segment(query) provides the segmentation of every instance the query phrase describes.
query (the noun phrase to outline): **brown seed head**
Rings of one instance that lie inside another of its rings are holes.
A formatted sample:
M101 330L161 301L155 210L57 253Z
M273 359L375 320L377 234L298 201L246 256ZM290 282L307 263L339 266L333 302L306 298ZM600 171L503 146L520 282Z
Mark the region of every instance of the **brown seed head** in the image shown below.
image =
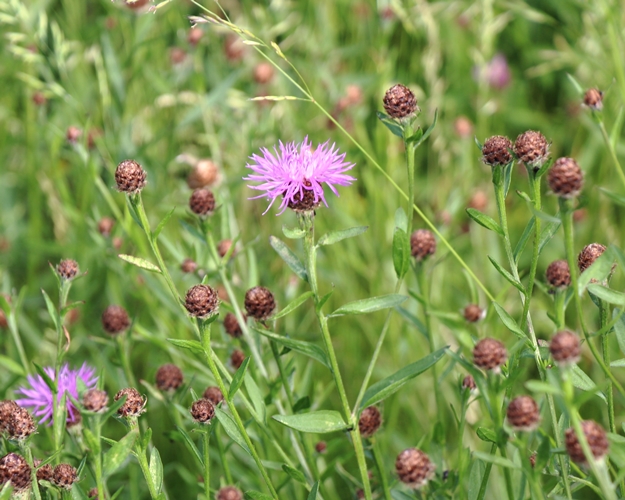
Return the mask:
M199 399L193 403L190 412L194 420L198 423L205 424L209 423L214 416L215 410L213 403L207 399Z
M567 260L556 260L549 265L546 271L546 278L548 283L555 288L565 288L571 285L571 276Z
M186 182L191 189L196 189L205 187L214 184L218 177L218 166L209 159L202 159L196 162L188 177Z
M31 483L31 468L23 457L15 453L9 453L0 459L0 484L5 484L10 482L15 490L19 491L29 488Z
M574 159L570 158L558 158L550 169L548 175L548 184L552 192L558 196L564 198L572 198L578 196L583 185L583 174L580 167Z
M235 315L231 313L227 313L223 321L224 328L227 334L235 338L240 338L242 335L242 330Z
M433 233L426 229L420 229L413 232L410 238L411 254L417 261L421 261L429 256L434 254L436 250L436 240Z
M273 78L274 74L274 67L270 63L266 62L260 62L254 69L254 74L253 74L255 82L259 84L266 84L270 82Z
M549 144L541 132L529 130L519 135L516 140L514 146L514 151L519 160L536 170L542 166L548 158L549 154Z
M381 426L382 422L381 414L379 410L376 406L369 406L363 410L360 416L358 424L360 433L363 438L368 438L375 434Z
M205 188L201 188L195 190L192 194L189 201L189 206L192 212L197 215L204 216L211 215L215 208L215 199L212 191Z
M100 412L105 410L109 400L108 395L105 391L98 389L91 389L86 391L83 395L83 406L87 411L96 412Z
M184 379L183 374L180 368L173 364L165 364L158 369L155 379L157 388L162 391L174 391L182 385Z
M122 406L118 409L117 413L122 417L137 417L144 413L147 401L143 397L135 388L124 388L115 395L114 400L117 401L126 395L126 400Z
M465 320L471 323L474 323L484 318L485 310L481 309L478 304L470 304L465 307L463 312Z
M32 416L26 409L17 406L9 417L7 428L8 438L16 440L23 440L36 432L37 428Z
M222 402L224 401L224 396L221 390L216 386L210 386L203 392L203 398L209 400L214 406L218 406Z
M190 316L204 319L218 312L219 300L217 293L212 287L202 284L191 287L186 293L184 305Z
M587 441L591 452L595 459L599 460L607 454L609 447L609 443L604 428L593 420L586 420L581 423L583 432ZM570 457L575 463L582 464L588 463L585 456L574 429L571 427L565 431L565 444L567 452Z
M74 144L79 140L82 135L82 131L80 128L73 126L69 126L66 132L66 140L70 143Z
M478 367L485 370L492 370L496 372L500 372L500 367L507 361L507 351L504 345L497 340L490 338L484 338L475 345L473 352L474 360L474 364Z
M181 264L181 268L182 272L187 273L194 273L198 267L196 262L193 259L189 258L185 258Z
M230 360L232 365L235 370L238 370L247 356L246 356L244 352L238 349L235 349L231 354Z
M325 452L327 449L327 445L325 441L320 441L315 445L315 449L317 453L325 453Z
M511 427L518 431L533 431L538 427L540 420L540 414L538 406L535 400L529 396L518 396L511 401L508 407L506 415L509 423Z
M53 468L50 464L46 464L42 466L38 465L42 462L39 460L34 460L34 464L37 469L36 471L36 475L38 482L43 480L51 482L53 474Z
M272 292L266 288L261 286L257 286L250 289L246 292L244 304L247 314L257 320L264 320L270 317L276 308L276 303Z
M98 223L98 230L103 237L109 237L114 227L115 223L114 219L110 217L103 217Z
M233 486L227 486L222 488L218 491L216 496L216 500L243 500L243 495L239 489Z
M128 314L124 308L118 305L110 305L104 311L101 319L104 331L112 335L116 335L126 330L130 325L130 320Z
M74 467L69 464L61 463L56 466L53 471L52 481L57 487L63 488L67 490L71 489L72 485L77 481L77 471Z
M195 46L198 44L203 36L203 30L197 26L195 27L190 28L187 36L187 40L190 45Z
M604 245L597 243L593 243L584 247L578 256L578 265L580 273L584 272L588 268L605 252L606 248Z
M512 156L510 153L513 147L511 142L506 136L494 136L487 139L484 143L482 150L482 159L484 163L493 167L499 165L506 165L512 161Z
M557 333L552 339L549 348L554 361L559 365L570 365L578 362L581 354L580 341L579 337L574 333L566 330Z
M598 111L603 108L603 92L595 88L590 88L592 89L587 90L584 96L583 101L586 106L593 110Z
M98 492L97 487L93 487L95 488L91 488L87 494L88 498L91 499L95 500L99 500Z
M229 239L224 239L226 240L221 240L218 244L217 251L218 249L218 253L223 259L228 252L232 246L233 245L233 241ZM233 250L232 255L233 255L237 252Z
M474 379L471 375L466 375L468 376L465 376L462 382L462 387L463 389L467 389L471 391L476 389L477 388L476 383Z
M60 261L56 268L58 274L61 279L69 281L76 277L79 271L78 263L74 260L70 259L66 259Z
M414 115L418 110L416 98L412 91L402 84L397 84L387 90L383 99L384 108L387 114L392 118L401 119Z
M10 419L13 414L20 409L19 405L15 401L11 400L4 400L0 402L0 434L7 432Z
M416 489L425 485L428 481L434 477L435 466L430 460L427 454L420 450L415 448L409 448L400 453L396 460L395 466L398 477L404 483L410 487Z
M133 160L123 160L117 167L115 174L115 178L118 190L127 194L137 194L145 187L147 174L140 164Z

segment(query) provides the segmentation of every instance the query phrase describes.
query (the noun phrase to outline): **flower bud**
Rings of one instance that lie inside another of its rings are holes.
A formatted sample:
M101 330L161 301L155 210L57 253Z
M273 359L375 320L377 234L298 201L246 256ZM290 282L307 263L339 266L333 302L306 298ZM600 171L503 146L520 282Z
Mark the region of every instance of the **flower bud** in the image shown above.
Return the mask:
M56 270L61 280L68 281L74 279L77 275L79 271L79 267L76 261L71 259L66 259L60 261L56 268Z
M546 281L554 288L565 288L571 285L571 278L569 266L567 260L556 260L549 265L546 271Z
M182 384L184 379L183 374L180 368L173 364L164 364L158 370L155 379L157 388L162 391L173 391L179 388Z
M216 386L210 386L203 392L203 398L209 400L214 406L218 406L222 402L224 401L224 396L221 390Z
M475 345L473 352L474 360L474 364L478 367L485 370L492 370L496 373L500 373L500 367L507 361L507 351L504 345L497 340L490 338L484 338Z
M77 471L74 467L69 464L61 463L56 466L53 471L52 479L52 483L61 488L68 490L70 490L72 486L78 479L77 475Z
M199 399L193 403L190 412L193 418L197 423L206 424L210 423L210 420L215 416L215 411L213 403L207 399Z
M257 286L250 289L246 292L244 305L248 315L258 320L264 320L270 317L276 308L276 303L272 292L266 288L261 286Z
M358 424L360 433L363 438L368 438L374 435L380 427L382 423L381 413L376 406L369 406L363 410L360 416Z
M104 331L112 335L116 335L126 330L130 325L130 320L126 311L123 307L116 305L110 305L104 311L101 319Z
M217 493L216 500L243 500L243 495L239 489L233 486L227 486L220 489Z
M510 140L504 136L493 136L486 140L482 148L482 159L484 163L493 167L499 165L508 165L512 160L512 156L509 151L512 150L513 146Z
M603 107L603 92L595 88L590 88L592 89L587 90L584 96L583 101L585 105L591 109L596 111L600 111Z
M463 313L464 317L467 322L474 323L484 318L486 311L482 309L476 304L468 304L464 309Z
M10 482L16 492L18 492L29 489L31 482L31 468L23 457L15 453L9 453L0 459L0 484L3 485Z
M606 248L604 245L597 243L593 243L584 247L578 256L578 265L580 273L584 272L588 268L605 252Z
M420 229L413 232L410 238L411 254L417 261L421 261L429 256L434 254L436 250L436 240L433 233L426 229Z
M549 156L549 144L541 132L529 130L518 136L514 145L514 151L519 160L535 170L538 170L547 160Z
M116 185L118 190L127 194L137 194L145 187L147 174L140 164L133 160L123 160L117 167L115 174Z
M117 401L126 395L126 400L122 406L117 411L118 415L122 417L137 417L144 413L147 401L143 397L135 388L124 388L115 395L114 400Z
M415 114L418 109L417 105L417 101L412 91L402 84L397 84L386 91L383 101L384 109L389 116L393 118L400 119L408 117Z
M580 167L574 159L570 158L558 158L550 169L548 175L548 185L553 193L562 198L572 198L578 196L583 185L583 174Z
M83 395L83 406L87 411L96 412L100 412L105 410L109 400L108 395L105 391L98 389L91 389L86 391Z
M538 406L535 400L529 396L519 396L512 400L509 405L506 414L509 424L517 431L532 431L536 429L540 422L540 415Z
M200 284L192 287L186 293L184 305L190 316L204 319L218 312L219 300L217 293L213 288L207 285Z
M400 453L396 460L395 466L397 474L400 480L411 488L418 489L425 485L428 481L434 477L435 466L430 460L427 454L420 450L415 448L409 448Z
M574 333L566 330L557 333L551 340L549 347L552 357L557 364L565 366L568 365L575 364L579 361L581 353L580 342L580 338Z
M227 313L223 321L224 328L227 334L235 338L240 338L243 333L240 325L235 315L231 313Z
M192 212L200 216L206 216L212 214L215 208L215 198L213 192L205 188L195 189L189 200L189 206Z
M604 429L597 423L591 420L581 421L582 430L588 443L591 452L595 459L599 460L607 454L609 447L609 443ZM587 461L574 429L571 427L565 431L565 446L568 454L575 463L586 465Z

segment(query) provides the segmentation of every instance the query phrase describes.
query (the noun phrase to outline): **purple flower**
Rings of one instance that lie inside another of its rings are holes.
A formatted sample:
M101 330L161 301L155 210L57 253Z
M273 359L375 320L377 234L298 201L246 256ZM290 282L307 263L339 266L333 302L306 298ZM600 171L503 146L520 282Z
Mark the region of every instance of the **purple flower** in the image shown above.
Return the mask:
M262 156L254 154L249 158L254 162L245 166L255 172L244 178L244 180L261 182L247 187L264 192L250 199L266 197L272 201L264 213L266 213L278 197L282 196L279 214L283 213L290 203L295 204L304 198L305 191L313 192L315 205L321 201L327 206L322 185L324 183L330 188L335 195L339 196L335 185L347 186L357 179L343 173L354 167L351 163L345 162L345 153L339 154L338 149L335 144L329 145L329 140L318 145L313 151L311 142L306 137L301 144L291 143L284 144L279 142L279 153L274 145L273 153L265 148L261 148Z
M41 417L40 424L49 421L50 426L53 421L53 414L54 408L53 393L41 375L31 375L26 378L31 387L21 387L15 392L25 397L16 400L17 404L23 407L30 408L34 416ZM67 364L62 366L59 373L58 392L60 398L66 392L78 400L78 379L80 379L89 390L95 388L98 379L93 368L84 363L79 370L70 369ZM74 423L78 418L78 411L72 403L69 397L66 397L67 417L67 423ZM47 367L43 369L50 379L55 380L55 371L53 367Z

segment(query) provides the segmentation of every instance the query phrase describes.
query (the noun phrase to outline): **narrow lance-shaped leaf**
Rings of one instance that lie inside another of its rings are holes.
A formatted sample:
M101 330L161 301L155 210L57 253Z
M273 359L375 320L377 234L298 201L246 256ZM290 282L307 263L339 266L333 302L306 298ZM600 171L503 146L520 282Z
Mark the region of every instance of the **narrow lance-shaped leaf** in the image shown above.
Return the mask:
M129 455L139 434L135 431L130 431L130 432L109 449L104 456L103 465L103 473L106 478L117 470L127 458Z
M321 363L330 369L330 363L324 350L320 347L309 342L294 339L265 330L259 329L253 329L262 335L294 351L307 356Z
M282 259L299 278L307 282L307 274L305 268L298 258L285 243L275 236L270 236L270 244Z
M368 230L368 226L359 226L357 227L349 228L349 229L333 231L324 235L318 240L317 244L318 246L329 245L333 244L345 239L357 236L364 233Z
M282 415L278 414L273 416L275 420L290 428L303 432L310 433L328 433L345 430L348 428L339 412L330 410L321 410L313 412L293 415Z
M498 263L492 258L489 255L488 257L490 261L498 272L511 284L516 288L523 293L525 293L525 290L522 284L516 280L513 276Z
M241 365L237 370L234 376L230 385L229 392L229 399L232 399L243 383L244 376L251 359L252 358L248 357L244 359Z
M395 294L391 294L383 296L375 297L356 301L348 303L340 307L327 317L335 317L344 315L365 314L384 309L395 307L402 303L407 297L403 295Z
M118 257L123 260L129 263L146 270L152 272L161 273L160 268L146 260L141 258L128 255L124 254L119 254Z
M497 302L493 302L495 310L506 327L520 339L525 339L526 337L525 333L521 329L513 318L509 314Z
M246 451L250 453L249 449L244 439L231 416L223 410L217 407L215 409L215 414L219 422L223 427L228 436Z
M396 227L394 232L392 248L394 269L398 278L402 278L408 271L410 267L410 253L411 255L409 238L406 232L398 227Z
M297 308L302 305L305 301L314 296L313 291L309 291L304 293L295 299L291 302L283 309L279 312L271 317L271 320L275 320L287 315Z
M480 225L490 230L494 231L503 236L503 231L497 222L489 216L475 209L471 208L467 208L466 211L470 218Z

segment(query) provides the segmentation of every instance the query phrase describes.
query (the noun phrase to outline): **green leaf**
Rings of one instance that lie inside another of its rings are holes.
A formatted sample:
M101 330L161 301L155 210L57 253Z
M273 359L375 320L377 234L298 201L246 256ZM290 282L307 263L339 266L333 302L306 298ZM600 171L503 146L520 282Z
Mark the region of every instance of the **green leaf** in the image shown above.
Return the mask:
M399 207L395 212L394 219L394 223L395 227L400 229L407 233L409 232L408 223L408 219L406 214L403 208Z
M481 440L486 442L497 443L497 436L496 432L490 429L482 427L478 427L476 431L477 435Z
M522 284L515 279L509 272L502 267L492 258L489 255L488 258L497 271L511 284L525 295L525 290Z
M304 293L289 303L286 307L276 314L271 316L271 320L275 320L282 317L287 315L291 312L296 309L311 297L315 296L312 291L309 291Z
M621 353L625 355L625 316L621 314L621 311L616 308L613 312L613 318L620 314L620 318L615 322L614 326L614 330L619 347Z
M364 233L368 230L368 226L360 226L342 230L332 231L320 237L317 243L317 246L331 245L345 239L354 237Z
M547 382L540 381L536 380L530 380L524 384L525 386L530 392L540 394L540 393L557 395L561 394L560 388Z
M336 317L344 315L365 314L384 309L395 307L408 298L404 295L394 294L387 295L360 300L348 303L340 307L327 317Z
M523 332L516 322L497 302L493 302L494 307L501 320L507 328L519 338L523 339L527 338L526 334Z
M243 383L244 376L251 359L250 357L246 357L241 365L237 370L231 382L229 389L229 399L232 399Z
M55 329L59 329L60 318L59 317L56 308L54 304L48 295L45 290L41 289L42 294L43 294L47 309L49 315L54 323Z
M403 130L401 126L396 122L385 114L379 111L376 113L379 120L395 135L403 139Z
M596 385L590 377L584 372L582 370L578 365L575 364L571 366L571 381L574 387L586 392L594 393L600 397L603 401L607 403L607 400L604 394L600 391L598 389Z
M300 228L288 228L287 226L283 225L282 226L282 231L285 237L289 239L300 239L305 237L306 233L306 231Z
M448 349L446 347L436 351L421 359L408 365L368 388L363 397L361 404L361 408L365 408L383 400L399 390L403 385L428 369L440 360Z
M524 230L514 250L513 255L515 263L518 263L519 258L521 254L525 248L530 237L534 230L535 218L536 217L532 217L529 221Z
M344 421L340 413L332 410L321 410L307 413L291 415L284 415L276 414L271 418L288 427L302 432L311 433L315 433L322 434L345 430L349 427Z
M396 227L394 233L392 247L394 269L398 278L401 279L408 271L410 267L410 258L411 254L410 243L408 235L403 229Z
M317 498L319 487L319 481L318 481L314 483L309 494L307 498L307 500L316 500Z
M321 363L330 369L330 364L327 356L324 350L318 346L309 342L294 339L265 330L254 328L254 330L264 336L273 340L282 345L292 350L305 355Z
M155 265L144 259L124 254L119 254L118 257L123 260L129 263L146 270L151 272L155 272L160 274L161 272L160 268Z
M587 288L589 292L610 304L616 305L622 308L625 307L625 293L618 292L602 285L596 284L589 284Z
M161 458L157 448L153 447L151 451L149 465L149 469L152 480L156 490L159 495L161 491L163 484L163 466Z
M300 483L306 485L307 483L305 475L300 471L292 467L287 464L282 464L282 468L291 478Z
M533 205L530 205L530 209L534 215L544 221L554 223L559 225L561 222L560 218L550 215L544 212L540 211L533 207Z
M487 453L475 451L473 452L473 456L488 463L492 463L501 467L513 469L520 469L520 467L510 460L501 456L493 455Z
M625 117L625 111L622 105L619 110L618 114L612 126L610 134L610 143L612 146L612 148L616 148L617 143L620 136L621 131Z
M99 455L101 451L101 447L100 442L95 436L86 426L83 430L83 434L88 448L94 455Z
M438 117L438 109L435 110L434 118L432 123L424 133L418 138L416 143L414 146L415 149L419 147L431 134L435 127L437 123ZM408 142L413 142L413 137L416 137L416 134L409 138Z
M545 246L553 237L561 226L561 222L559 220L556 222L551 222L549 221L545 222L541 230L539 240L539 255Z
M610 367L616 367L618 368L625 367L625 358L620 358L622 359L615 360L610 363Z
M187 340L168 338L167 341L176 346L183 348L188 349L197 354L205 354L204 348L200 342L195 340Z
M604 188L599 188L603 193L605 195L610 199L617 204L621 206L625 206L625 196L617 194L607 190Z
M184 440L189 448L192 452L198 461L201 467L203 468L204 464L203 458L199 450L195 444L191 437L183 427L177 426L175 427Z
M258 386L253 378L247 371L244 378L244 383L249 397L253 405L256 412L262 421L265 422L266 418L266 407L262 395Z
M249 490L244 493L246 499L255 500L274 500L272 496L253 490Z
M244 439L232 417L227 413L220 408L216 407L215 409L215 413L218 420L223 427L225 431L231 439L241 446L245 451L251 454L249 449Z
M156 240L159 236L162 230L165 226L173 214L175 210L176 207L173 207L160 222L155 230L154 229L153 235L153 239Z
M572 84L575 90L580 96L584 96L584 91L582 87L577 81L571 74L567 72L566 74L569 80Z
M467 208L466 211L470 218L480 225L490 230L494 231L503 236L503 231L497 222L489 216L473 208Z
M103 473L105 477L109 476L115 472L122 464L127 459L138 436L137 431L130 431L129 433L113 445L105 454L103 460Z
M9 357L4 355L0 355L0 366L13 373L17 375L22 377L26 375L21 365Z
M307 281L307 276L306 271L299 259L284 242L274 236L269 236L270 244L283 260L300 279Z
M581 295L591 280L595 280L598 282L602 282L611 273L614 262L614 256L612 248L608 248L595 262L580 275L578 282L578 293Z

